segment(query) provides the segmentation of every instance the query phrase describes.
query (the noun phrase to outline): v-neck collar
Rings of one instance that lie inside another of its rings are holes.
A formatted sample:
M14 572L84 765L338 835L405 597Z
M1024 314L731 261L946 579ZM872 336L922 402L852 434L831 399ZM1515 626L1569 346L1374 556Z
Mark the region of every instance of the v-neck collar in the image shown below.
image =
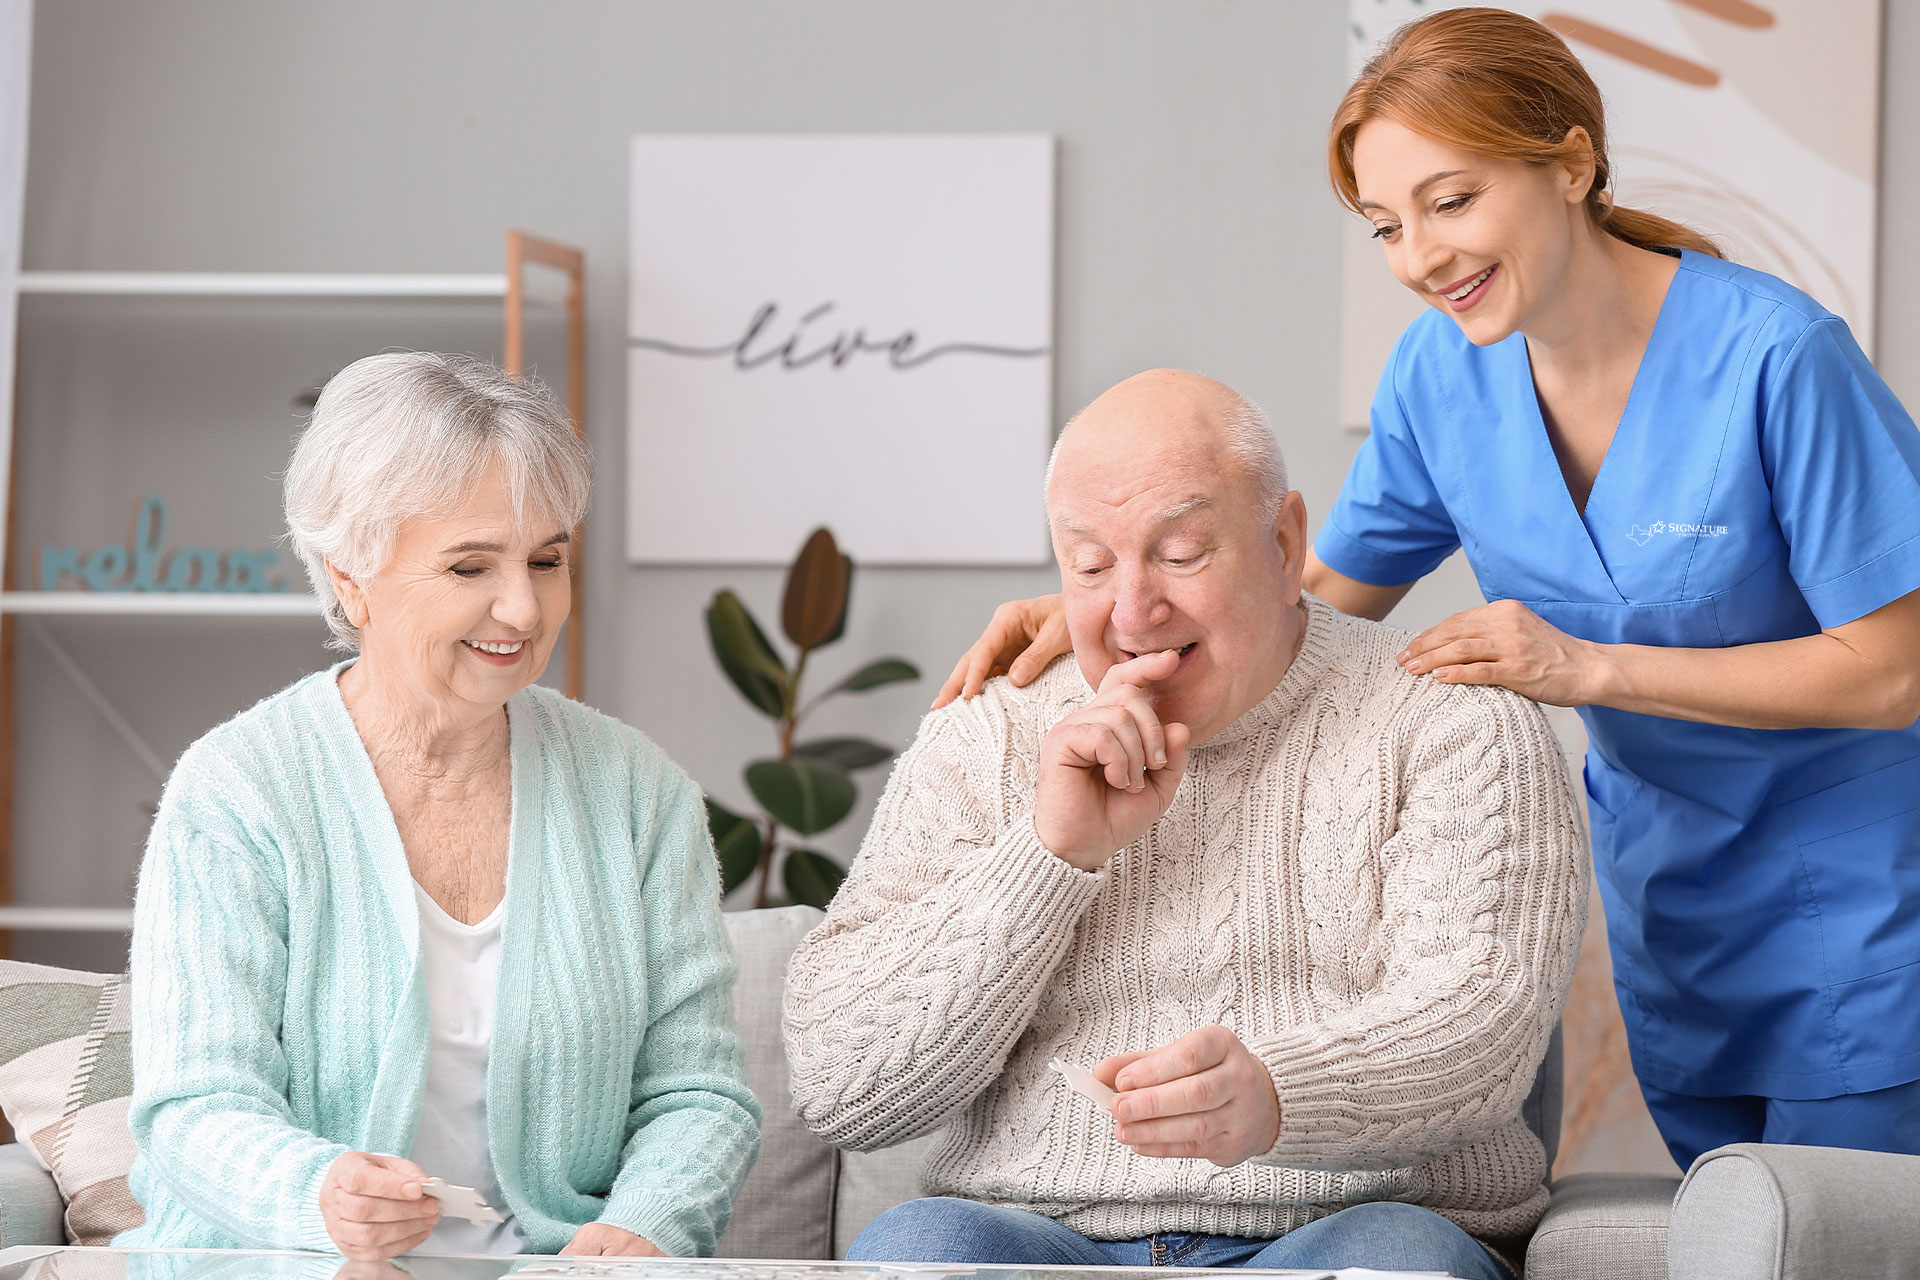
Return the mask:
M1658 364L1668 344L1663 340L1675 307L1674 299L1686 266L1683 250L1666 288L1618 420L1583 506L1577 506L1547 425L1532 372L1531 353L1523 334L1514 334L1522 396L1530 417L1530 448L1541 474L1554 476L1556 495L1550 502L1582 549L1581 558L1621 603L1626 600L1596 542L1590 517L1603 495L1609 497L1618 483L1608 484L1608 477L1622 469L1614 460L1633 450L1632 432L1640 428L1645 388L1658 377Z
M319 674L323 682L322 701L336 731L330 735L340 773L358 802L358 817L374 867L395 923L416 955L419 944L419 908L415 896L415 883L393 812L369 754L339 688L339 677L358 659L348 659ZM509 727L510 801L505 903L514 903L516 882L537 878L537 854L527 829L540 811L538 745L530 705L524 691L514 694L505 707ZM505 933L515 933L510 919L519 912L510 911ZM523 891L518 896L524 902L529 892Z
M421 966L421 908L397 826L371 760L339 690L338 676L357 659L349 659L311 677L322 743L346 792L347 819L357 827L369 865L412 966L400 1004L404 1012L391 1029L371 1091L369 1149L407 1151L414 1141L425 1083L429 1011ZM544 820L543 717L533 696L523 689L508 699L510 774L509 841L492 1046L487 1071L489 1141L498 1152L519 1149L511 1117L521 1113L534 972L538 962L534 952L545 851L541 835ZM499 1170L503 1193L517 1212L526 1201L519 1175L508 1166Z

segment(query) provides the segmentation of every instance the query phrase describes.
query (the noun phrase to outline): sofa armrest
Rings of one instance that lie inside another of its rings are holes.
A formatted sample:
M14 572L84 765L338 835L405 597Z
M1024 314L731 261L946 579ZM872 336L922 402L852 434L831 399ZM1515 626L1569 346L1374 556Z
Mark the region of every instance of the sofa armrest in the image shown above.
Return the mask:
M1569 1176L1552 1184L1551 1202L1528 1247L1525 1265L1526 1280L1664 1280L1668 1245L1668 1223L1678 1179L1663 1176L1590 1173Z
M1735 1144L1708 1152L1693 1163L1675 1204L1668 1243L1671 1280L1812 1280L1816 1277L1871 1276L1888 1280L1920 1280L1920 1250L1915 1249L1914 1222L1920 1219L1920 1157L1830 1148L1768 1144Z
M66 1243L64 1228L64 1206L53 1176L41 1166L22 1143L0 1145L0 1249L28 1245L62 1245Z

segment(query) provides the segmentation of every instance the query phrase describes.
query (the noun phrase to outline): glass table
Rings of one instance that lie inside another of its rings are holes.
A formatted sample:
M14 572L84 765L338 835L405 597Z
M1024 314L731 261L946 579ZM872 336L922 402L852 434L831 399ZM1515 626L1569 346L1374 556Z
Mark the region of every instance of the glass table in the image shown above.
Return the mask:
M0 1251L0 1280L1168 1280L1183 1276L1281 1276L1304 1280L1433 1280L1439 1273L1229 1269L1092 1267L1067 1269L994 1266L894 1265L830 1262L709 1259L576 1258L488 1255L408 1255L381 1263L351 1262L332 1255L287 1252L147 1251L98 1248L25 1246Z

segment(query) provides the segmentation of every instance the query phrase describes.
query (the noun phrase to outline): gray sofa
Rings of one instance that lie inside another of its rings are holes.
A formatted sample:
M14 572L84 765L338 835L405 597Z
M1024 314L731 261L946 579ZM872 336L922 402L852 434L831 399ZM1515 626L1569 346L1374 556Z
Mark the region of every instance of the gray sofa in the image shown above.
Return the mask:
M1920 1280L1920 1158L1809 1148L1741 1145L1710 1153L1682 1180L1618 1175L1582 1175L1555 1184L1553 1202L1527 1250L1527 1280L1765 1280L1862 1277ZM880 1153L840 1153L814 1138L792 1117L779 1029L781 987L790 952L821 915L808 907L731 914L727 919L742 969L734 1003L748 1054L749 1081L766 1108L763 1151L736 1204L733 1224L719 1246L725 1257L840 1258L854 1237L879 1211L919 1193L919 1170L938 1134ZM62 1242L61 1204L51 1179L19 1146L0 1147L0 1246ZM1529 1121L1552 1148L1557 1140L1560 1068L1557 1050L1550 1057L1529 1106Z

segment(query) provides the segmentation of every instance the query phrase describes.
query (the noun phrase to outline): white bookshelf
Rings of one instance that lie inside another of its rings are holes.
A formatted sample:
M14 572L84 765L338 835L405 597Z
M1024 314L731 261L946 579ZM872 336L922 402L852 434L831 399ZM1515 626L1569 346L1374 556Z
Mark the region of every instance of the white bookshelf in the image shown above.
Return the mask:
M0 614L73 616L302 617L318 617L320 608L317 598L306 592L266 593L154 592L57 590L0 592Z
M307 273L118 271L21 271L16 289L22 302L30 298L115 299L319 300L476 301L504 304L504 365L515 374L525 365L525 309L533 306L562 309L567 325L567 400L578 427L585 396L584 255L575 249L510 230L503 273ZM0 616L37 617L320 618L319 600L307 592L257 593L0 590ZM131 928L132 911L125 907L18 906L0 902L0 932L124 933ZM55 656L88 700L148 765L164 777L164 766L82 671L56 647ZM6 563L6 514L16 426L9 414L0 414L0 564ZM577 622L567 636L568 695L578 697L582 656ZM529 287L528 265L550 269L566 280L565 292L555 297ZM0 744L0 771L12 771L12 743ZM0 833L0 861L12 859L11 832ZM575 577L575 618L582 616L581 577ZM11 809L0 811L0 822L12 822Z
M21 295L111 296L157 296L339 298L505 299L509 282L504 274L248 273L215 272L24 271L18 276Z
M133 917L131 908L84 908L17 906L0 906L0 931L96 932L118 933L130 930Z

